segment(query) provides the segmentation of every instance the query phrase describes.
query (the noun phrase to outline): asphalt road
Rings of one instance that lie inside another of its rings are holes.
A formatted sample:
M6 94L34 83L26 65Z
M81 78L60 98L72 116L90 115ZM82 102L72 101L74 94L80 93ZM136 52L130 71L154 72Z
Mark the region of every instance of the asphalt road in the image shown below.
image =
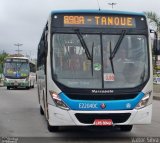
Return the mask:
M120 132L118 129L94 128L65 127L61 128L60 132L54 133L50 133L47 129L46 122L44 116L41 116L39 112L39 107L37 95L37 90L36 88L28 90L22 89L6 90L6 87L0 87L0 137L28 137L24 138L18 139L24 142L28 142L28 140L41 143L46 141L51 142L57 140L56 142L60 141L71 142L87 142L85 143L92 142L97 142L95 143L102 142L100 143L113 141L120 142L139 142L139 140L133 140L138 138L143 141L143 137L149 137L144 139L145 141L151 139L151 141L155 140L160 142L160 138L151 138L154 137L160 137L160 100L154 100L153 105L153 111L152 124L148 125L135 125L132 130L132 131L128 133L124 132ZM1 138L1 140L5 138Z

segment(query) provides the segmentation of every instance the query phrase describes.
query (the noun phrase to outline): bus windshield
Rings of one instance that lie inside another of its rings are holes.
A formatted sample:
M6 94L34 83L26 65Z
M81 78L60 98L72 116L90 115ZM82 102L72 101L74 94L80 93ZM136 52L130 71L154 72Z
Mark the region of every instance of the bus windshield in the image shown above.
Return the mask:
M110 58L112 53L121 35L93 34L83 33L81 34L91 56L93 60L89 60L83 47L82 43L76 33L71 34L63 33L54 33L52 39L52 47L53 53L52 58L53 76L55 80L66 86L74 88L100 88L98 89L105 88L103 89L133 88L142 84L148 79L149 74L148 69L149 64L147 42L146 36L142 35L130 35L128 34L124 35L123 39L120 44L113 59L111 65ZM114 72L112 71L114 66Z
M29 64L25 59L25 61L23 60L16 60L18 59L14 60L15 59L11 60L7 60L4 65L4 73L5 77L12 78L26 78L29 74L29 69L30 71Z

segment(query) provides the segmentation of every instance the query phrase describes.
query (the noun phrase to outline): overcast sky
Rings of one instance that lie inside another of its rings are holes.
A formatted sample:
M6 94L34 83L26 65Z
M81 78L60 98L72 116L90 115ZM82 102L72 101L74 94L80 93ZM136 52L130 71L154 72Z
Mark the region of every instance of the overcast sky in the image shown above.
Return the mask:
M26 55L27 54L31 56L32 58L36 58L37 50L37 46L41 36L41 34L50 12L55 9L87 9L85 8L94 9L98 9L98 5L97 0L0 0L0 53L4 50L9 53L13 53L12 54L16 53L17 47L13 44L20 43L24 45L19 48L23 51L21 53ZM111 3L113 2L118 4L114 6L114 10L133 11L139 12L144 11L153 11L160 15L160 0L99 0L99 5L101 9L106 9L110 10L113 8L107 3Z

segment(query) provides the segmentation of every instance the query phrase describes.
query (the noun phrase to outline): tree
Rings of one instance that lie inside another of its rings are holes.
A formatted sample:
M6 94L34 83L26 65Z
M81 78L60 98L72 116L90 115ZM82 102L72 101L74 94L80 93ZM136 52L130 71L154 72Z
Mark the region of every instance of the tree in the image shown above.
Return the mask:
M0 75L3 71L2 66L4 60L8 55L8 54L4 52L5 53L0 54Z
M149 20L150 25L152 26L157 33L158 40L160 37L160 19L159 15L154 12L150 11L146 12L144 12L146 16ZM157 74L157 68L156 64L157 60L157 55L158 54L154 55L155 59L154 66L154 70Z
M154 12L150 11L147 12L144 12L148 19L149 19L149 23L152 25L154 25L155 29L159 36L160 32L160 19L159 15Z
M1 82L3 70L3 65L2 67L4 59L8 56L8 54L4 52L1 54L0 55L0 82Z
M158 41L160 38L160 16L154 12L150 11L146 12L144 12L147 17L149 21L150 26L152 26L152 27L157 33ZM159 50L158 53L159 55ZM159 44L157 45L159 46ZM160 47L157 47L159 48L160 48Z

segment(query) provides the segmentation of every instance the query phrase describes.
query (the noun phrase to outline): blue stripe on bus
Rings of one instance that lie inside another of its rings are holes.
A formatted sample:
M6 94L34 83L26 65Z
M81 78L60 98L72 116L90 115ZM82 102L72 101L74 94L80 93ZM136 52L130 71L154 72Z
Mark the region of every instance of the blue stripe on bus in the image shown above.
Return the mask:
M69 98L64 94L66 93L61 92L59 95L63 102L68 105L68 108L69 106L71 110L89 111L97 111L114 110L131 110L135 108L136 106L140 101L143 98L144 94L145 93L140 92L136 97L132 99L122 100L107 100L109 101L103 100L99 100L101 101L95 100L74 100ZM105 107L106 105L106 108L102 109L102 103Z

